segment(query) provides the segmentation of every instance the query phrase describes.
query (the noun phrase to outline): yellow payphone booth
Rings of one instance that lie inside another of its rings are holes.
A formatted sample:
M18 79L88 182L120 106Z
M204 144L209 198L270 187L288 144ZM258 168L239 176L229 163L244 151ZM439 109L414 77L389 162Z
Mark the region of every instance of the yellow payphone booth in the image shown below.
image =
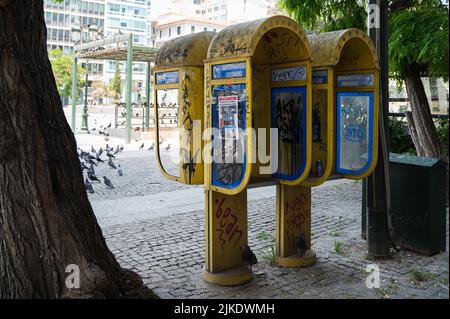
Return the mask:
M167 42L163 45L156 56L154 72L155 82L155 101L154 105L155 123L155 141L158 166L165 177L172 180L187 184L203 184L204 169L202 159L203 142L201 138L203 130L204 116L204 66L203 62L206 57L208 47L216 32L202 32L183 36Z
M252 278L251 267L247 267L243 252L247 244L247 187L269 182L280 184L277 193L277 252L281 258L289 254L288 248L293 246L300 233L310 241L310 217L303 214L300 221L301 208L295 204L302 194L297 186L308 176L311 162L311 76L310 49L306 35L296 22L286 16L276 16L227 27L217 34L210 45L205 63L205 128L210 131L205 135L205 161L206 255L204 277L208 282L224 285L235 285L247 282ZM271 163L262 163L259 150L267 142L269 146ZM272 139L272 129L276 129L279 133ZM315 259L315 254L310 254L306 259Z
M342 177L352 179L362 179L371 174L377 162L378 136L379 82L379 65L375 47L369 37L362 31L358 29L349 29L308 36L312 52L313 76L313 117L312 122L313 130L312 139L313 147L311 176L305 181L305 185L316 186L331 178ZM318 162L322 165L322 173L318 173Z

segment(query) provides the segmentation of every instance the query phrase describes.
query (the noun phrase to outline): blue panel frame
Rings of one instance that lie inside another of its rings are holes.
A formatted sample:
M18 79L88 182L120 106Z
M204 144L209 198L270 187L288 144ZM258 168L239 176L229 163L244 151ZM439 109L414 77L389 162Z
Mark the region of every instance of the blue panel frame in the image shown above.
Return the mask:
M364 173L368 170L371 165L373 158L373 129L374 97L374 92L338 92L336 98L336 106L337 110L336 115L337 122L336 131L337 140L336 149L336 172L341 174L352 175L360 175ZM361 97L359 96L369 97L369 114L368 118L369 122L369 132L368 136L369 140L368 151L368 159L366 165L362 168L356 171L345 169L340 167L340 144L341 140L340 129L340 118L341 114L340 99L346 96L352 96Z
M302 101L302 118L304 124L302 130L303 134L302 149L303 156L301 166L298 172L294 175L290 175L282 174L277 172L271 175L278 179L291 181L296 179L300 177L303 173L306 165L306 141L306 130L307 120L306 116L307 112L306 107L307 94L306 90L306 86L297 86L293 87L279 87L271 89L271 100L272 104L271 111L271 128L277 128L276 123L276 102L275 100L277 93L285 93L283 92L292 93L301 93L304 97Z
M240 61L238 62L226 63L222 64L218 64L212 65L211 69L212 79L220 79L235 78L239 78L246 77L246 62L244 61Z
M217 139L212 136L213 141L212 154L212 185L219 187L230 189L233 189L239 186L244 178L247 164L247 156L246 152L247 146L247 142L244 137L244 156L242 166L242 173L239 179L230 184L224 184L217 180L216 166L214 160L214 150ZM218 121L218 113L217 96L215 95L215 91L236 91L245 91L244 95L246 96L246 84L242 83L243 84L222 85L212 86L212 127L217 129ZM243 127L238 128L246 131L246 98L242 101L238 100L238 103L242 103L242 121Z

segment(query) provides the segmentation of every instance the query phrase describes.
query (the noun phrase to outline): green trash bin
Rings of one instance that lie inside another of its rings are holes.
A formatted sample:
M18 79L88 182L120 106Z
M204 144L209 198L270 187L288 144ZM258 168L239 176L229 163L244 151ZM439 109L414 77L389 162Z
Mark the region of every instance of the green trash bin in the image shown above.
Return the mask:
M391 206L391 212L396 244L411 250L428 255L436 254L446 250L446 196L447 192L446 185L446 162L436 158L429 158L400 154L390 153Z

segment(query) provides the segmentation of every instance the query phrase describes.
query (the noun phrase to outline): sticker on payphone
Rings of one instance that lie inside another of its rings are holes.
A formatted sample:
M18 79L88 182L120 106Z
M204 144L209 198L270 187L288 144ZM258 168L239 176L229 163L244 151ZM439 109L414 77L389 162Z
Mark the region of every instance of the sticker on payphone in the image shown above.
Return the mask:
M364 173L371 164L372 156L373 99L373 93L357 92L343 92L338 94L337 99L338 107L337 112L338 126L337 124L338 133L337 162L336 171L340 173L358 175Z
M219 130L221 139L235 139L239 138L238 123L238 116L237 112L238 108L238 95L232 96L218 96L218 104Z

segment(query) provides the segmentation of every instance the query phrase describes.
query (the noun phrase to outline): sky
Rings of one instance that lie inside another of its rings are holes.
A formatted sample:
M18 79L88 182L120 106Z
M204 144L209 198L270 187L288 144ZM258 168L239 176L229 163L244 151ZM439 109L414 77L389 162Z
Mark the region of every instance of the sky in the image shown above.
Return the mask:
M151 3L151 14L152 18L156 18L159 14L165 11L169 6L171 1L167 0L152 0Z

